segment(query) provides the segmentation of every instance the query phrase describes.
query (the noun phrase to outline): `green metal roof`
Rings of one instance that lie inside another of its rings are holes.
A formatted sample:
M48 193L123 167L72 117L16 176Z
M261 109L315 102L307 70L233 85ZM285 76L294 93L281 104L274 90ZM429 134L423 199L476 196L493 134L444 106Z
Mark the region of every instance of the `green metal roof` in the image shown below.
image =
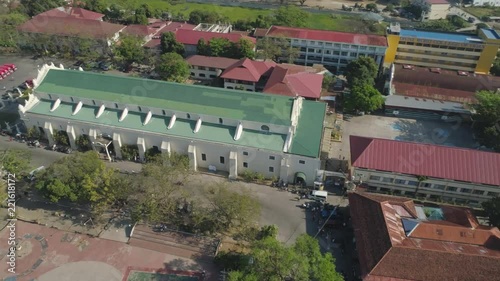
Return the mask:
M239 120L243 120L289 126L293 102L293 98L283 96L223 89L219 88L182 84L153 80L70 70L50 69L41 84L34 90L38 92L99 100L109 101L142 106L174 110L190 113L195 113Z
M281 152L286 139L286 135L276 134L269 134L251 130L243 130L241 137L238 141L234 141L235 127L226 126L217 124L203 123L199 131L195 134L193 131L195 127L196 121L177 118L173 129L166 129L170 121L170 117L154 115L148 124L144 126L143 123L147 114L141 113L129 112L123 122L118 121L122 112L118 110L108 109L98 118L94 118L99 107L85 106L74 116L72 114L74 108L74 104L62 103L55 111L49 112L53 102L46 100L42 100L27 112L31 113L61 118L68 120L75 120L86 123L137 130L145 131L169 136L170 135L184 138L242 146L252 147Z
M326 111L326 103L304 100L298 122L296 132L292 141L290 153L310 157L319 157L323 132L323 124Z

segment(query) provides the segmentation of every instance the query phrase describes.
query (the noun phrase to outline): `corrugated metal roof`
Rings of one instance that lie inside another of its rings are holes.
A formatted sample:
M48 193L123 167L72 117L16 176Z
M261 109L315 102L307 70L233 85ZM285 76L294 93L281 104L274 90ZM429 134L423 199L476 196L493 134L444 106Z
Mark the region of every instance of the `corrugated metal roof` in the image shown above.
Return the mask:
M500 185L500 154L469 149L433 145L383 139L370 138L357 136L350 136L351 163L354 167L393 172L411 175L418 175L423 176L492 185Z

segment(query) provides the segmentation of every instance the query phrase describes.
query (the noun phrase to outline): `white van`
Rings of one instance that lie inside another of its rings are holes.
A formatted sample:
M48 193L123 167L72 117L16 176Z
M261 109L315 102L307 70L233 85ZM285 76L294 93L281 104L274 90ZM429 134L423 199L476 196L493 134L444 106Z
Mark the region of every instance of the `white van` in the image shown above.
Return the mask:
M315 190L313 192L312 190L308 196L309 199L319 201L326 201L327 199L328 192L327 191L323 191Z

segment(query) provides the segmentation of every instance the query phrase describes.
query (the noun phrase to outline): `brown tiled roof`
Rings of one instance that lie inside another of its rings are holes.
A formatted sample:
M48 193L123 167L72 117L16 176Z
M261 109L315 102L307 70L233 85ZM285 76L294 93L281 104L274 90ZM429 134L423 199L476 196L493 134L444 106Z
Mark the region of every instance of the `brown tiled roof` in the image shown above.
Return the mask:
M454 280L458 281L487 280L500 280L500 231L496 228L481 226L477 228L465 227L450 221L420 221L414 229L406 237L402 224L395 223L401 220L396 211L395 205L411 207L406 198L398 199L392 196L376 195L365 193L350 193L349 198L350 208L363 280L368 281L386 281L419 280L432 281ZM452 207L445 212L455 217L451 220L460 221L465 217L469 216L468 209Z
M237 62L238 62L238 60L229 58L219 57L203 56L199 55L195 55L188 57L186 60L190 65L197 66L211 67L224 70Z
M158 30L147 25L143 25L134 24L126 26L123 32L131 35L140 36L146 36L150 35L155 34Z
M500 88L500 77L496 77L489 75L484 75L465 73L469 76L460 76L458 71L440 70L439 73L431 72L429 68L412 66L411 69L405 69L403 65L396 65L394 77L393 81L396 89L397 94L410 96L452 101L471 102L475 93L480 90L496 90Z
M101 21L69 17L36 16L18 27L18 30L23 32L70 36L74 36L101 39L106 39L114 36L118 32L124 28L125 26L105 22Z
M97 13L95 12L78 7L59 7L44 12L37 15L38 16L62 17L68 17L68 16L77 18L93 20L99 20L103 18L104 14Z
M247 58L243 58L228 68L222 73L220 77L226 79L233 79L240 80L244 81L257 82L264 76L268 75L272 70L276 64L272 61L254 61Z
M296 72L293 68L289 69L278 64L273 70L264 88L263 92L294 97L297 96L301 96L307 98L319 99L321 95L323 76L318 74L303 72Z
M265 36L269 29L261 28L256 28L254 31L253 36L256 37L263 37Z

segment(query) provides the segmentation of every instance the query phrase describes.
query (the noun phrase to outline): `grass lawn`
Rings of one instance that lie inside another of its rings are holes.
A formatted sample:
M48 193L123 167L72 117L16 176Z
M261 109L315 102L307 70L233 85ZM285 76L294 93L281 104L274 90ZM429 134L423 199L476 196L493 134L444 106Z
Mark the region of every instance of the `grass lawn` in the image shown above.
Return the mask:
M479 18L485 16L500 16L500 7L466 7L468 8L463 8L463 10Z
M180 13L184 14L185 18L188 18L190 12L194 10L214 11L226 17L233 22L241 19L246 20L254 20L260 15L270 15L274 11L271 9L257 9L240 7L213 5L215 4L188 3L171 4L165 1L157 0L148 0L147 3L152 9L157 9L167 11L175 15ZM308 28L349 32L374 33L369 31L367 25L362 22L358 17L337 15L333 16L329 14L310 14L306 24ZM119 5L124 8L131 9L135 9L147 0L104 0L109 5L114 3ZM378 32L375 33L383 34L385 28L377 28Z

